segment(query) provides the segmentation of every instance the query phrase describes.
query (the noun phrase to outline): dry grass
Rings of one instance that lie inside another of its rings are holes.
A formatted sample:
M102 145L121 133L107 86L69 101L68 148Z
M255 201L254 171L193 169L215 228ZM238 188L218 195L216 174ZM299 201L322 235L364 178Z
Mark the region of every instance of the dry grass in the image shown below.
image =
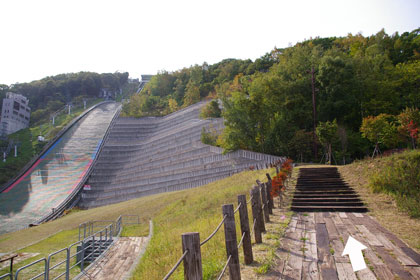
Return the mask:
M373 216L380 224L404 241L411 247L420 252L420 234L412 234L420 232L420 219L410 218L408 214L402 211L398 208L395 200L392 196L382 193L376 193L372 192L368 185L369 179L373 174L377 174L386 162L387 158L378 158L373 160L369 159L353 163L349 165L339 167L339 170L344 179L355 189L366 203L370 212L369 215Z

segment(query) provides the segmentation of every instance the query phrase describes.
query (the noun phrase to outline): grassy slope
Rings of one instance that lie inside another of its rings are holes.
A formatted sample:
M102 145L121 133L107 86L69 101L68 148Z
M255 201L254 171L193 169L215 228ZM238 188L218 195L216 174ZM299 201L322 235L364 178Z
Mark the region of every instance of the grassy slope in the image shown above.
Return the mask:
M418 151L410 151L386 157L378 158L372 160L370 159L355 162L349 165L338 167L343 176L360 195L367 204L370 211L369 214L374 217L385 227L407 243L411 247L420 251L420 235L412 232L420 232L420 219L410 217L409 213L402 209L405 207L398 206L396 196L400 196L396 191L390 192L383 189L379 182L372 178L386 176L399 179L403 176L398 173L402 171L406 173L409 169L394 171L388 168L394 163L400 161L406 161L407 159L420 152ZM420 170L411 170L415 175L419 176ZM377 190L374 193L373 189Z
M221 219L221 205L225 203L236 203L238 194L248 194L250 187L254 184L256 179L264 180L266 170L261 171L250 171L237 174L229 178L212 183L208 185L193 189L145 197L103 207L96 208L84 211L76 211L57 220L39 226L0 236L0 252L35 252L41 254L23 263L24 264L46 255L50 252L67 246L77 239L77 228L80 223L92 220L107 220L114 219L123 214L138 214L144 227L136 231L146 233L148 228L148 220L152 218L155 226L153 238L142 263L135 272L135 279L155 279L162 278L170 269L181 253L181 233L191 231L199 231L202 240L212 232ZM207 275L213 275L219 271L225 259L223 233L219 232L212 241L203 248L203 267Z

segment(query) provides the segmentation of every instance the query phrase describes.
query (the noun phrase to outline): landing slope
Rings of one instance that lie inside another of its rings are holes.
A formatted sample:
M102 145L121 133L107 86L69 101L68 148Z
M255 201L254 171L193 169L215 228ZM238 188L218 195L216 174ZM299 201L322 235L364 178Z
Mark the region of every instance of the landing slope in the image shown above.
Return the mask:
M45 153L40 157L30 169L13 184L8 187L4 192L0 193L0 234L17 230L23 228L36 221L48 214L64 200L65 200L77 185L91 164L96 152L113 117L120 105L116 103L106 103L94 109L81 119L74 125Z
M114 124L88 181L91 188L83 191L80 206L85 209L119 202L147 195L196 187L224 178L253 166L257 168L284 158L241 150L224 155L222 149L200 143L202 128L220 130L224 127L222 118L214 119L199 119L200 109L206 104L205 100L164 117L127 118L119 117Z

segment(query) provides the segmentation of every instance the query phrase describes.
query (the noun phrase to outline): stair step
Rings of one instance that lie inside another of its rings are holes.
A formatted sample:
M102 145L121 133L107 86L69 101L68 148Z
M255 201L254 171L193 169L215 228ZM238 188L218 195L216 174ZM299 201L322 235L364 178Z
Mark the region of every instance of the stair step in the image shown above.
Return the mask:
M361 206L365 205L361 202L346 202L340 201L336 202L328 201L316 201L318 202L310 201L301 201L297 202L293 202L293 206L336 206Z
M363 206L330 206L332 207L324 206L293 206L292 204L291 210L294 211L299 212L320 211L332 212L336 211L345 212L367 212L367 208Z

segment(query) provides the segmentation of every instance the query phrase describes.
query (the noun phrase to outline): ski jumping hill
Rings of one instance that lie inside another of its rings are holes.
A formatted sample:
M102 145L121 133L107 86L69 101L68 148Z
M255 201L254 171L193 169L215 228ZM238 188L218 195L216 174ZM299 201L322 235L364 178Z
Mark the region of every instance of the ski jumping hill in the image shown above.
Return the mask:
M113 123L106 141L82 193L79 204L80 208L91 208L119 202L143 196L196 187L227 177L235 173L248 169L252 166L256 168L261 167L284 158L241 150L232 153L224 154L220 148L203 144L200 140L202 128L219 130L223 129L223 119L199 119L200 109L207 103L203 101L164 117L125 118L120 117Z

